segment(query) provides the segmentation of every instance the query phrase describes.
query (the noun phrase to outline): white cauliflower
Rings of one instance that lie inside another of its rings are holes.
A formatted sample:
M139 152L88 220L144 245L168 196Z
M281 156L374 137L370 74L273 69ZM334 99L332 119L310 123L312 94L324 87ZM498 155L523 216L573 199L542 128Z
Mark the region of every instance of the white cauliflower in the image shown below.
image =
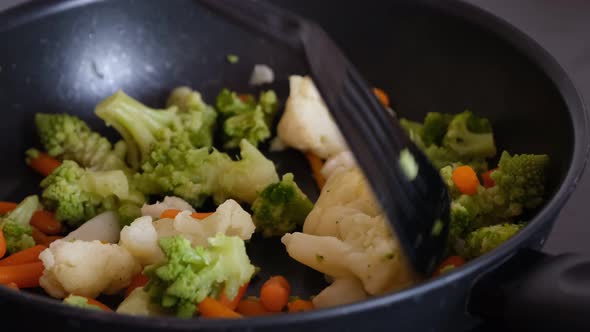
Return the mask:
M141 210L142 216L150 216L154 218L159 218L163 212L169 209L184 210L195 212L193 208L189 203L178 197L172 196L166 196L162 202L158 202L150 205L144 204Z
M155 317L160 316L164 316L165 314L164 310L160 306L155 303L151 301L149 294L145 291L143 287L139 287L135 289L121 302L116 310L117 313L124 314L134 315L139 316L150 316Z
M339 305L347 304L359 301L368 298L368 294L364 291L363 284L356 277L341 277L334 280L332 284L327 287L311 300L316 308L324 308Z
M119 245L128 250L130 254L134 256L139 262L143 266L157 263L164 260L165 257L158 244L159 235L156 230L152 222L152 217L148 216L144 216L139 218L132 222L129 226L125 226L120 233L120 240Z
M104 244L97 240L92 242L77 240L72 242L61 240L57 240L52 243L49 248L44 250L39 256L45 267L40 283L47 293L56 298L63 298L72 293L93 298L101 293L113 294L128 286L135 275L140 272L140 266L127 250L115 244Z
M285 110L277 126L277 135L284 144L302 151L310 151L322 158L326 159L342 151L348 150L346 143L338 127L321 97L321 96L310 77L294 76L290 76L290 94L286 102Z
M244 240L250 239L255 230L255 226L250 215L234 200L229 199L219 206L213 214L201 220L196 220L191 217L191 210L186 210L178 214L174 219L164 218L152 222L152 217L148 216L140 217L122 229L119 244L126 249L144 266L162 261L164 256L158 244L159 238L181 235L188 239L193 245L208 246L208 238L220 233L230 236L237 236Z
M356 162L353 153L350 151L343 151L331 157L326 161L321 169L321 173L324 178L327 179L333 174L342 169L350 169L356 167Z
M282 240L290 256L302 263L309 266L338 280L343 277L359 279L365 292L371 295L381 294L410 285L415 279L414 274L406 261L398 241L392 234L387 221L372 193L361 171L357 168L342 168L330 176L314 208L305 221L302 233L285 234ZM343 296L339 301L334 292L326 290L330 296L329 304L343 304L350 299Z
M117 213L111 211L107 211L96 216L86 222L63 238L63 240L68 241L78 240L87 241L92 241L97 240L102 242L115 243L119 241L120 229L119 217L118 217Z

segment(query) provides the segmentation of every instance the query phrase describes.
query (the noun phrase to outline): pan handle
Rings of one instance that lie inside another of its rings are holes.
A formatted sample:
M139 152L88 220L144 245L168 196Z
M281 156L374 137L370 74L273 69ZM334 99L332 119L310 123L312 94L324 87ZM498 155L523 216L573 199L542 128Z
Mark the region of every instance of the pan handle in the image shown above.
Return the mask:
M590 331L590 257L577 254L565 254L553 256L529 249L522 249L499 267L481 277L474 285L468 303L468 310L472 313L492 321L515 331L561 331L565 332Z

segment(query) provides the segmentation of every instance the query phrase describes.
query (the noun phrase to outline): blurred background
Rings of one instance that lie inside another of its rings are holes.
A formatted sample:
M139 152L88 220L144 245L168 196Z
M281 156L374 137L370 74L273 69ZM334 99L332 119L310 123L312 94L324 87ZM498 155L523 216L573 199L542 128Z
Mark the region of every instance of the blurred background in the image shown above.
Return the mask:
M582 0L557 1L553 0L464 0L465 2L473 4L501 17L525 32L548 50L568 72L588 105L590 101L590 38L587 33L590 29L590 1ZM545 251L555 254L565 252L582 252L590 254L590 214L586 210L590 193L590 172L586 172L578 185L577 189L562 212L551 234L545 243ZM30 0L0 0L0 11L24 3Z

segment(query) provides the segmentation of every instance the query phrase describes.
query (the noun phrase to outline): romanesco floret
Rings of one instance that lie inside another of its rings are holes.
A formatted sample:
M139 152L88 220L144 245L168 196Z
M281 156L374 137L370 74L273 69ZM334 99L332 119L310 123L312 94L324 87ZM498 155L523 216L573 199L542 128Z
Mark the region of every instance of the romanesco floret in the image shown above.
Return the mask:
M313 204L297 185L293 180L294 177L292 173L285 174L280 182L269 185L262 191L252 205L253 215L253 220L259 230L266 236L281 236L288 232L292 232L298 225L302 225L305 219L313 207Z
M34 212L40 209L39 199L35 194L27 197L13 210L0 219L0 229L2 230L5 240L8 254L11 254L34 246L35 242L32 237L32 229L29 223Z
M480 228L468 234L465 243L464 254L462 255L471 258L478 257L494 249L509 239L525 226L521 223L517 224L505 223L506 224L493 225Z
M113 146L107 139L96 132L92 131L86 123L76 116L65 114L53 114L37 113L35 116L35 121L39 137L42 144L49 155L64 160L71 160L75 161L82 166L96 170L113 170L118 169L126 171L128 167L124 161L126 153L126 146L123 141L119 141Z
M158 144L142 167L143 172L135 176L139 187L146 194L166 194L180 197L197 207L201 206L207 198L213 196L216 203L224 202L227 198L232 198L242 202L252 203L260 191L270 184L279 181L273 162L269 160L259 151L246 140L242 140L240 146L241 160L233 161L227 154L207 148L194 149L186 138L177 135L170 140L170 144Z
M154 109L148 107L119 90L113 95L101 102L96 108L95 113L109 125L114 127L124 139L128 147L127 160L134 169L139 168L149 157L153 148L157 143L181 132L188 132L189 140L195 147L213 140L203 139L203 131L210 132L210 118L202 112L200 107L185 107L183 112L177 106L172 106L164 110Z
M237 294L239 288L250 280L255 271L246 253L244 241L237 237L227 237L221 233L209 239L209 247L205 248L198 246L193 248L188 240L181 236L163 238L159 240L160 246L166 256L167 261L163 263L146 267L144 273L151 279L145 287L152 300L164 308L174 310L179 317L193 317L197 306L206 296L217 297L223 290L228 298L234 298Z
M239 96L234 92L232 92L227 89L223 89L218 96L216 104L217 108L223 117L224 148L229 149L237 147L242 138L248 140L252 145L256 146L270 137L271 133L270 127L278 109L278 102L276 94L271 90L260 93L258 101L251 95L245 95Z
M191 89L188 87L176 87L171 93L167 101L167 107L177 106L179 111L185 113L198 112L202 114L202 124L200 130L189 130L191 144L199 147L213 146L213 137L218 114L214 108L204 102L200 93Z
M545 155L523 154L510 156L506 151L502 153L498 166L498 170L492 172L490 176L501 190L506 199L512 202L523 204L527 208L534 208L542 204L545 185L545 170L549 162L549 157Z
M140 208L146 200L142 193L130 189L129 181L125 173L121 170L103 171L94 171L83 169L74 161L66 160L51 174L41 182L43 203L50 209L55 211L55 215L57 219L72 226L78 226L91 218L104 211L116 211L123 206L127 208L130 204L137 206L135 215L124 215L126 221L140 215Z

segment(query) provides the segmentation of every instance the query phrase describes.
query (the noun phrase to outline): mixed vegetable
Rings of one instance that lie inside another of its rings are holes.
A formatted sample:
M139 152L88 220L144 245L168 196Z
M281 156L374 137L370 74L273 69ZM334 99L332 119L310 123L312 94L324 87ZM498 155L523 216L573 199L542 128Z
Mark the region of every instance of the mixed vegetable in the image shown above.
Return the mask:
M365 178L310 77L292 76L283 114L275 127L280 101L273 90L263 91L257 96L222 89L212 106L206 103L198 92L184 86L172 90L164 109L148 107L120 90L97 105L95 114L120 134L121 139L114 144L75 115L38 113L34 119L42 147L26 150L26 162L42 176L39 194L24 198L20 203L0 202L0 284L15 289L40 287L51 296L75 307L134 315L227 318L297 312L349 303L409 286L420 279L409 266ZM457 114L428 113L423 122L400 119L405 130L439 170L452 195L451 218L446 259L434 275L439 275L495 248L524 227L523 214L543 203L546 155L511 154L502 152L497 163L492 162L498 154L490 122L467 111ZM330 285L311 299L301 299L292 293L289 276L273 276L265 281L256 297L245 296L260 267L253 266L245 246L257 231L261 237L280 237L290 257L326 275ZM257 147L268 141L276 130L277 136L270 143L272 149L294 148L305 154L321 193L314 204L299 187L292 173L278 174L275 165ZM111 309L95 299L103 294L119 294L123 300ZM382 90L375 89L376 98L389 108L389 97Z

